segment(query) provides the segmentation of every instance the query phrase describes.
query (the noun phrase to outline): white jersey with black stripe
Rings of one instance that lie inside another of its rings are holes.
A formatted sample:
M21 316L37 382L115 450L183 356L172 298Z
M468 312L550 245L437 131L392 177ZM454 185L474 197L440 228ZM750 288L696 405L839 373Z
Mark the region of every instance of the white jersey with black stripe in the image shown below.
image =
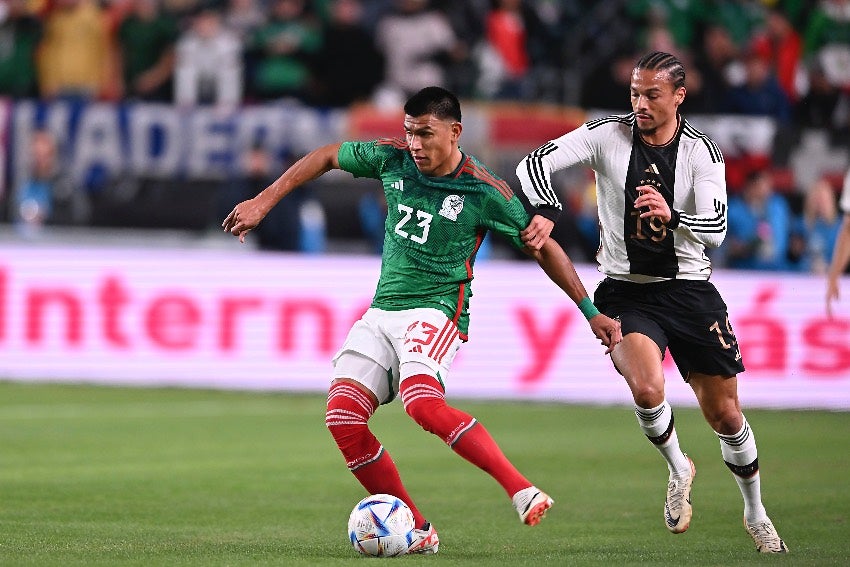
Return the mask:
M670 279L709 279L711 265L704 248L720 246L725 236L727 225L727 199L723 156L715 143L680 116L676 136L663 147L648 144L636 133L634 113L593 120L566 134L545 144L525 157L516 169L522 189L533 206L561 209L561 204L552 186L551 173L575 165L590 167L595 171L601 235L601 244L597 256L600 272L614 278L642 282ZM659 190L675 213L669 228L656 218L640 219L633 205L639 185L653 185Z

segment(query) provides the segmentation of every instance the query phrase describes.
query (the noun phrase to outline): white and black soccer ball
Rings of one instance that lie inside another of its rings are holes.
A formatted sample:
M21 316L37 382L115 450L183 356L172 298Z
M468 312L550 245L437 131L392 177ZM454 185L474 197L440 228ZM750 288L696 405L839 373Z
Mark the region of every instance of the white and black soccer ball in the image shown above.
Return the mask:
M355 505L349 517L348 526L349 539L354 548L363 555L378 557L391 557L405 554L412 541L415 524L413 514L407 505L397 497L386 494L374 494L363 499Z

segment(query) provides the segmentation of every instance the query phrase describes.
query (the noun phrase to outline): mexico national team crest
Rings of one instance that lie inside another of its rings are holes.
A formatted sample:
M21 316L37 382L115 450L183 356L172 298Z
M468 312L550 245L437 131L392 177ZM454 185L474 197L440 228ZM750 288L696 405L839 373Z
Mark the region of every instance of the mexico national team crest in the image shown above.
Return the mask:
M463 208L464 200L464 196L454 195L454 194L446 197L443 202L440 210L438 214L450 220L455 221Z

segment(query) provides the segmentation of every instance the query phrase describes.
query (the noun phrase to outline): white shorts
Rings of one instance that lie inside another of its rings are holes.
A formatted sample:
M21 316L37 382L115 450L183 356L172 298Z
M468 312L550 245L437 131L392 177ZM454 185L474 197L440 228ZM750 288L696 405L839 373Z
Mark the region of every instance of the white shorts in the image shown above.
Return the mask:
M425 308L397 311L389 311L371 308L352 327L342 347L333 358L334 369L333 378L349 378L361 383L374 393L380 403L388 403L398 394L400 381L412 375L425 373L434 376L442 383L462 342L456 325L443 313L437 309Z

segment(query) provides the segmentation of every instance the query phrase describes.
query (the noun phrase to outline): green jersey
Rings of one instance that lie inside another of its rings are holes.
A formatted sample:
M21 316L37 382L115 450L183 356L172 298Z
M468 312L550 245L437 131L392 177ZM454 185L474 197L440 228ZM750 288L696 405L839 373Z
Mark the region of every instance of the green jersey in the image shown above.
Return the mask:
M393 311L416 308L436 308L445 313L457 326L464 340L468 331L468 312L475 255L487 231L493 230L505 236L515 247L522 248L519 232L526 227L530 219L521 202L506 183L473 157L464 154L459 167L449 176L435 177L422 174L416 166L404 141L397 138L363 142L346 142L341 145L338 155L340 167L358 177L367 177L381 180L388 207L380 277L371 307Z

